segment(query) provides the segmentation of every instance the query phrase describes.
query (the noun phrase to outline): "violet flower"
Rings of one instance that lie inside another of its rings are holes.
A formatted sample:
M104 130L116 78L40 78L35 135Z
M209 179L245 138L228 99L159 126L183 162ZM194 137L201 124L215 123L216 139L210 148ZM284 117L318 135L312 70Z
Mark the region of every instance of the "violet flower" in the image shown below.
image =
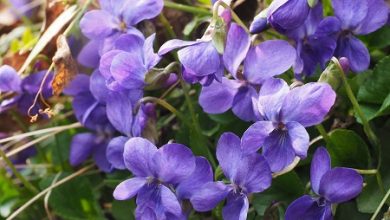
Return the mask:
M224 73L224 69L222 60L220 55L214 45L211 39L205 40L200 39L196 41L186 41L175 39L167 42L162 45L158 52L159 55L161 56L173 50L178 49L178 58L183 67L182 72L185 80L190 83L195 83L199 82L205 85L209 85L214 80L220 81Z
M223 55L223 61L226 68L233 77L233 80L223 77L220 82L214 82L209 85L203 87L199 98L199 102L205 112L212 114L217 114L225 112L230 109L241 119L247 121L254 121L257 119L252 100L257 98L258 94L258 89L265 80L274 76L281 74L289 69L294 64L296 56L296 52L294 48L285 41L279 40L273 40L267 41L255 46L251 46L250 37L243 28L236 24L232 23L228 33L225 51ZM244 73L239 72L239 67L244 60Z
M307 0L274 0L268 8L263 12L256 16L253 22L250 27L251 33L257 33L265 29L267 23L274 27L278 32L284 33L289 30L298 28L300 26L304 23L308 15L309 15L310 7Z
M5 65L0 67L0 93L6 92L11 94L11 97L6 99L2 100L0 104L0 113L1 113L11 108L16 106L21 114L27 115L28 110L33 103L36 95L39 89L44 76L46 73L46 71L42 71L35 73L33 73L26 77L22 79L12 67ZM43 87L42 92L44 98L46 99L52 96L52 91L50 83L54 74L50 73ZM32 110L30 114L39 114L39 109L41 109L41 105L37 103Z
M211 210L221 201L227 198L227 202L222 211L223 219L228 220L245 220L247 216L249 206L248 195L252 193L258 193L263 191L271 185L272 178L270 169L266 161L261 155L256 153L247 154L242 150L247 146L243 146L239 137L232 133L226 132L220 138L217 147L217 158L224 174L230 182L229 184L225 184L222 182L213 182L207 183L196 193L192 196L191 201L195 210L203 212Z
M135 25L142 21L156 17L162 10L163 6L163 0L145 0L141 1L137 0L100 0L101 10L92 10L87 12L80 21L80 27L83 34L92 40L101 40L112 36L119 33L125 33L133 30Z
M329 17L323 18L323 8L321 3L318 3L315 7L311 9L304 23L296 29L290 30L285 34L296 41L297 59L294 68L295 73L298 74L312 75L315 71L318 65L320 65L321 69L325 69L327 63L333 55L337 45L337 36L340 30L340 23L336 17Z
M161 57L154 53L153 48L153 43L156 35L154 34L145 39L142 34L126 34L119 37L115 42L115 49L106 53L101 57L99 69L106 80L107 87L113 91L132 90L142 90L146 84L145 83L145 75L160 61Z
M350 62L351 70L355 72L361 72L367 69L370 63L370 54L364 43L359 40L355 35L365 35L375 31L383 26L387 23L389 9L384 0L362 0L358 1L352 0L332 0L332 3L336 17L340 20L342 31L338 39L337 49L334 54L338 57L346 57Z
M113 194L114 198L118 200L127 200L137 195L136 204L137 202L136 215L136 219L179 219L183 218L182 209L180 203L172 189L190 176L195 169L196 165L196 160L190 149L183 145L179 144L167 144L158 149L152 143L145 139L141 138L132 138L126 143L123 156L127 169L133 173L134 177L124 181L117 186Z
M315 194L314 196L305 195L292 202L287 209L285 216L286 220L299 220L303 219L308 220L332 220L332 215L331 206L332 204L345 202L354 198L362 191L363 185L363 177L354 170L349 168L337 167L332 169L331 166L330 156L325 148L321 147L316 150L311 163L310 177L312 189Z
M124 143L131 137L136 136L141 136L142 132L146 125L149 116L146 111L146 107L142 106L136 115L132 112L136 102L142 97L142 91L133 91L115 92L108 90L105 86L105 80L99 71L95 71L91 77L84 74L79 74L65 90L65 94L73 96L73 100L72 105L77 119L87 128L91 129L92 133L84 133L74 136L71 144L70 161L74 167L80 164L92 155L100 169L106 172L110 172L113 168L120 169L125 169L121 162L123 160L115 155L119 154L123 154ZM118 131L123 135L112 139Z
M292 163L295 157L306 158L309 145L309 136L305 128L311 126L321 123L328 112L335 102L336 94L328 84L324 83L308 83L304 85L290 90L286 82L280 79L269 79L262 85L257 102L258 106L258 112L262 120L255 123L246 130L243 136L243 144L245 147L245 151L249 153L254 152L262 148L262 153L270 165L272 172L279 172Z

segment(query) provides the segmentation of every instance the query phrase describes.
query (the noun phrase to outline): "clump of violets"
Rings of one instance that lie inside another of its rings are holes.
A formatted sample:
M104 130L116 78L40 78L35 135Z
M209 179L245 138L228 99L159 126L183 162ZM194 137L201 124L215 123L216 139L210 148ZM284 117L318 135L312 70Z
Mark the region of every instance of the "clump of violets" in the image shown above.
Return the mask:
M288 70L295 62L296 53L294 49L288 42L281 40L272 40L263 42L257 45L252 45L250 37L241 26L232 22L227 37L227 41L223 56L223 64L232 76L232 80L226 77L222 77L221 82L215 81L208 86L203 86L202 90L199 97L199 102L205 112L213 114L217 114L225 112L230 109L241 119L247 121L255 121L257 118L255 112L255 107L252 100L257 98L259 88L264 81L274 76L279 75ZM243 71L238 70L243 62Z
M288 206L285 216L286 220L315 219L328 220L332 219L332 204L342 203L352 199L359 195L363 187L363 177L353 169L341 167L331 168L331 161L330 156L325 148L321 147L316 150L312 160L310 172L310 180L312 189L314 194L313 196L305 195L299 198Z
M286 82L280 79L269 79L262 85L257 102L257 110L260 120L249 127L245 132L243 136L243 144L246 152L255 152L261 148L264 156L271 168L272 172L277 172L282 170L292 163L295 157L306 158L309 145L309 135L305 128L321 123L335 102L336 95L329 84L323 83L308 83L302 86L290 89Z
M332 4L336 17L341 21L341 33L339 34L337 46L335 53L335 56L340 57L346 57L350 62L351 70L355 72L361 72L367 69L370 63L370 54L364 43L357 38L356 35L365 35L374 32L387 23L389 10L385 0L363 0L359 1L349 0L332 0Z
M190 149L183 145L174 143L165 145L158 149L157 147L147 140L142 138L133 138L126 142L123 157L126 168L131 171L134 177L124 181L117 186L114 192L114 198L118 200L126 200L131 198L137 196L136 200L137 206L135 213L137 219L179 219L183 218L182 208L174 190L176 186L182 184L192 174L196 167L196 158L192 153Z
M265 159L259 154L255 153L247 154L244 150L246 147L239 137L232 133L228 132L223 134L222 135L218 142L216 153L219 164L223 172L230 183L226 185L223 181L206 183L201 189L192 196L191 201L195 210L202 212L212 210L218 203L227 198L227 202L222 211L223 219L230 220L246 220L249 207L249 203L248 196L252 193L258 193L263 191L271 185L272 180L271 171Z

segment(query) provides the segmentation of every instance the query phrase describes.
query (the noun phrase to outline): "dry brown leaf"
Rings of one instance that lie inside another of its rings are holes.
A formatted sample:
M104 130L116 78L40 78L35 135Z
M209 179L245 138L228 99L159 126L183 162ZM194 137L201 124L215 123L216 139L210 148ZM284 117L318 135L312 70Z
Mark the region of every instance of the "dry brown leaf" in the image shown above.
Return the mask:
M57 96L60 95L64 88L66 88L72 80L76 75L78 73L77 64L73 58L65 36L60 34L57 39L57 50L53 58L53 62L55 65L55 75L52 84L53 94Z

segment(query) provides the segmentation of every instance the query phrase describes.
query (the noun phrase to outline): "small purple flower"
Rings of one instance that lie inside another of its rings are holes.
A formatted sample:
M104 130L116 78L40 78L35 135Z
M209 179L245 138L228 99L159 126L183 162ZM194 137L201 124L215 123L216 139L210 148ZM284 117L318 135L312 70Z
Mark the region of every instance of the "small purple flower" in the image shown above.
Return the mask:
M272 178L270 169L266 161L261 155L256 153L247 154L242 150L247 146L243 146L239 137L232 133L228 132L222 135L218 142L217 149L217 158L224 174L230 182L230 184L226 184L222 182L211 182L207 183L197 192L191 197L191 202L193 205L195 210L203 212L211 210L221 201L227 198L227 202L222 211L223 219L228 220L245 220L247 216L249 206L248 195L252 193L258 193L263 191L271 185Z
M115 49L106 53L101 57L99 69L106 80L107 87L113 91L132 90L142 90L146 84L145 83L145 76L160 60L162 58L153 51L153 43L156 35L154 34L145 39L142 35L134 34L126 34L119 37L115 42Z
M230 109L241 119L247 121L253 121L257 119L252 100L257 98L258 94L258 89L265 80L274 76L281 74L289 69L295 61L296 53L295 49L285 41L277 40L266 41L256 46L251 46L250 37L243 28L236 24L232 23L228 33L226 47L223 56L224 65L229 72L233 76L233 80L224 77L218 82L215 81L208 86L203 87L199 98L199 102L205 112L212 114L222 113ZM244 73L239 72L239 68L242 62L244 62Z
M310 7L307 0L274 0L269 7L266 9L265 16L260 15L256 16L251 28L252 32L258 32L264 29L264 21L265 23L264 17L266 17L269 24L277 30L282 33L284 33L289 30L297 28L302 25L305 21L310 11ZM256 26L262 27L257 29Z
M245 147L245 151L249 153L255 152L261 148L264 156L271 168L272 172L279 172L292 163L295 157L305 158L309 145L309 136L305 128L311 126L321 123L328 112L335 102L336 94L328 84L324 83L308 83L304 85L290 90L286 82L280 79L269 79L262 85L257 102L257 108L259 116L262 120L255 123L247 129L242 138Z
M4 65L0 67L0 93L9 92L19 92L21 89L22 80L18 74L15 69L10 66L6 65Z
M331 220L332 218L331 206L332 204L345 202L354 198L360 193L363 187L363 178L354 170L349 168L337 167L332 169L331 166L330 156L325 148L321 147L316 150L316 151L313 157L310 171L311 179L310 177L312 189L316 196L305 195L292 202L287 209L285 216L286 220L292 220L309 219Z
M162 10L163 6L163 0L145 0L141 1L137 0L100 0L101 10L91 10L84 15L80 22L80 28L84 35L93 40L101 40L110 37L119 33L125 33L132 30L136 24L142 21L156 17Z
M370 55L368 50L366 47L355 35L365 35L375 31L385 25L388 19L389 8L384 0L361 0L357 1L353 0L332 0L332 4L334 9L335 15L340 21L342 30L338 39L337 49L334 54L338 57L346 57L350 62L351 70L355 72L361 72L367 69L370 63Z
M169 41L162 45L158 53L161 56L173 50L181 48L178 52L178 56L179 60L183 67L183 76L186 81L190 83L195 83L199 82L205 85L209 85L212 81L216 80L220 81L223 75L224 71L223 63L220 55L211 40L184 41L176 39Z
M294 70L296 74L301 74L310 75L314 73L318 65L323 69L325 69L327 63L333 55L337 45L337 36L340 30L340 23L336 17L329 17L323 18L323 8L321 2L314 7L311 9L307 18L303 24L297 28L287 31L286 35L295 40L298 55L297 60L294 66Z
M15 106L16 106L21 114L27 115L28 110L33 103L36 95L41 85L43 78L47 71L42 71L35 73L33 73L23 79L21 79L13 68L5 65L5 66L0 67L0 92L7 92L14 93L12 97L4 100L0 104L0 113L5 111ZM42 91L43 97L46 99L52 96L52 91L50 83L54 74L50 73L43 86ZM32 110L30 114L38 114L41 106L38 102Z
M136 204L137 202L136 215L136 219L180 219L183 215L180 203L173 190L173 188L187 179L193 172L196 166L196 159L189 148L180 144L167 144L158 149L152 143L145 139L141 138L132 138L126 142L123 157L126 168L132 172L134 177L124 181L117 186L113 194L114 198L118 200L127 200L137 195ZM148 217L155 216L152 218Z

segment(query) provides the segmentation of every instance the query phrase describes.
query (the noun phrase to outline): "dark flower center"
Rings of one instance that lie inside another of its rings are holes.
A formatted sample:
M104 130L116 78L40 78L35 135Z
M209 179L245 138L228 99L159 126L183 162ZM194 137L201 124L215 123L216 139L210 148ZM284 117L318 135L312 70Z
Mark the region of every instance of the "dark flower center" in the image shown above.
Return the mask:
M325 198L323 197L321 197L317 199L317 203L319 207L324 207L325 206L327 202Z

